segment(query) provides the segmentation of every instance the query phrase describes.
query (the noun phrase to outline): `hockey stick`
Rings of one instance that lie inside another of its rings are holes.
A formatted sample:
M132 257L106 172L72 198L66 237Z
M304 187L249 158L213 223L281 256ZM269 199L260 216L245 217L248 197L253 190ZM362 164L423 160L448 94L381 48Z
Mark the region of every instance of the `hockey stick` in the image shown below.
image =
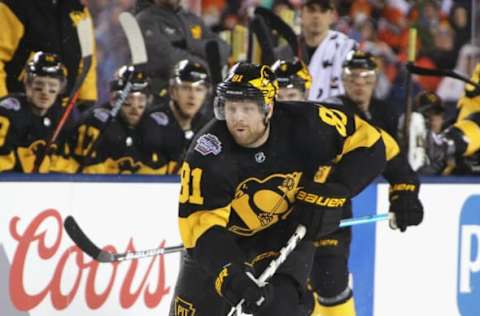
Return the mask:
M412 93L413 95L413 84L410 72L407 72L405 80L406 93L405 96L405 108L403 132L403 146L404 152L409 153L410 135L410 123L413 104ZM407 69L409 64L413 64L415 60L416 48L416 44L417 32L415 28L410 28L409 33L408 52L408 56Z
M68 235L81 250L97 261L105 263L111 262L110 263L136 259L139 258L149 257L171 253L178 252L184 250L183 245L179 245L170 247L149 249L147 250L136 251L114 254L100 249L89 239L72 216L67 216L64 222L64 227Z
M215 91L216 85L222 81L222 68L221 63L220 52L218 42L214 40L207 41L206 47L207 63L210 70L211 80Z
M270 28L274 30L281 36L285 39L292 50L295 56L299 57L300 53L297 35L291 27L272 11L268 9L259 6L255 10L255 14L263 17L265 21Z
M147 53L143 37L139 26L134 16L128 12L122 12L119 16L119 21L125 34L130 50L131 57L133 66L137 66L144 65L147 61ZM81 172L85 166L90 156L94 153L100 142L101 137L106 128L110 125L111 122L117 115L133 87L132 80L134 73L131 72L123 89L117 97L110 111L110 114L102 126L97 138L95 138L84 156L86 160L82 163L78 172Z
M407 69L410 73L422 76L450 77L457 79L465 82L474 86L478 89L480 89L480 84L474 82L468 78L465 77L451 70L445 69L441 69L439 68L435 69L420 67L413 64L407 64Z
M72 216L67 216L64 222L64 227L71 240L84 252L94 259L100 262L116 262L160 255L177 252L183 250L183 245L179 245L163 248L156 248L152 249L128 252L115 254L102 250L92 242L90 238L86 235ZM339 227L347 227L356 225L381 221L390 219L390 213L370 215L341 220Z
M50 152L66 122L69 117L78 98L80 89L87 76L92 64L94 44L92 20L89 17L80 21L77 25L77 33L81 50L81 55L82 57L81 62L82 68L80 73L78 74L67 101L67 106L52 134L45 147L45 150L41 152L36 158L34 162L33 172L36 173L39 169L45 158Z
M278 257L270 262L268 266L259 277L258 279L254 279L253 275L249 275L250 279L251 277L259 287L263 287L266 281L272 277L281 265L285 262L287 258L296 247L306 234L306 228L302 225L298 225L295 232L289 239L286 245L280 249L280 253ZM242 310L242 306L244 302L243 298L236 306L232 308L228 314L228 316L237 315L243 315Z
M260 63L268 65L272 65L275 61L273 40L266 22L264 18L260 15L255 15L250 23L250 27L252 31L251 35L252 34L256 36L259 45L261 50L260 59ZM253 42L249 49L249 56L252 58L251 61L254 61L253 54L254 47Z

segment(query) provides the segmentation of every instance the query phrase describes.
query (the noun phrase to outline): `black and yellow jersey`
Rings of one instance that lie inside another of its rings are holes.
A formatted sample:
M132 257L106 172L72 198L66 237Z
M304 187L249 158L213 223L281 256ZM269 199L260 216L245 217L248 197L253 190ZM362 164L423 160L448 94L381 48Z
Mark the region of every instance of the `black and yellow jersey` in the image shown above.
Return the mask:
M78 124L69 140L72 155L75 161L77 171L90 174L152 174L161 175L168 174L168 161L157 150L162 131L162 122L148 114L143 115L138 125L134 128L129 127L119 115L111 120L110 115L110 104L105 104L90 111Z
M81 52L76 27L79 21L91 17L88 9L78 0L61 0L55 1L33 0L2 0L0 4L0 49L0 97L13 93L24 91L23 83L24 67L28 59L36 52L40 51L57 54L67 69L67 94L70 92L81 67ZM97 95L96 84L96 62L94 53L92 66L79 92L79 100L96 100Z
M417 174L410 166L404 153L400 151L400 148L396 140L396 125L398 121L397 117L393 112L388 110L386 103L375 101L371 105L369 113L361 112L352 100L345 96L340 96L339 98L344 109L352 112L359 116L380 130L386 150L387 165L383 173L383 175L390 185L392 190L401 186L415 189L413 190L418 193L420 184ZM345 177L348 178L349 174L338 175L339 171L337 169L336 180L341 183L345 180L337 178Z
M46 145L52 134L63 112L62 106L57 102L49 109L45 115L41 116L36 115L32 112L31 107L24 94L13 94L1 99L0 102L0 172L13 171L18 172L29 173L33 172L35 161L40 152L44 150ZM39 172L43 173L52 172L60 172L66 162L63 143L64 135L68 134L71 125L68 121L57 142L56 147L62 150L53 149L50 154L43 161L39 168Z
M181 192L179 200L179 226L184 245L207 270L214 271L227 262L242 260L241 253L236 245L277 224L287 221L294 208L296 193L302 181L311 181L322 176L322 166L334 164L341 166L346 158L351 179L344 183L353 195L360 191L383 170L385 163L385 149L380 132L359 117L332 107L328 107L311 103L277 102L271 119L269 139L259 148L247 148L237 145L228 131L224 121L213 120L200 131L190 146L181 173ZM354 162L347 158L357 152Z
M168 162L168 174L177 173L185 152L196 133L204 126L208 123L208 119L199 112L193 119L191 125L191 129L186 131L181 128L176 119L170 106L170 99L163 104L152 108L148 114L149 119L145 123L142 128L146 129L144 135L144 141L148 147L153 148L162 158ZM149 133L148 130L153 124L157 133Z

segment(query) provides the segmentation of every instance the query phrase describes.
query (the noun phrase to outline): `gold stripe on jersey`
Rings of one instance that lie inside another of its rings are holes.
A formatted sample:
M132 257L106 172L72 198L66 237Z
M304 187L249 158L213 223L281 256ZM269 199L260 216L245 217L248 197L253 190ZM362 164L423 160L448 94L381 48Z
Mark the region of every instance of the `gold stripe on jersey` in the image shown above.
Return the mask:
M473 113L480 113L480 96L474 97L476 98L463 97L459 100L458 105L459 113L457 118L457 122L463 120Z
M463 120L454 124L454 127L458 128L464 135L467 140L467 148L463 155L468 156L474 153L480 149L480 127L475 122L468 120Z
M227 206L213 210L203 210L190 214L187 218L181 217L179 219L179 224L180 234L185 248L194 248L199 238L209 229L214 226L226 227L227 225L231 210L231 206L229 203Z
M2 46L0 50L0 60L3 62L0 62L0 97L6 96L8 92L6 85L6 73L4 67L4 62L10 61L13 57L20 41L23 36L25 31L22 23L15 15L6 4L0 2L0 8L1 16L3 17L0 21L0 30L5 30L0 33L0 43L2 43Z
M336 162L340 161L341 157L346 154L357 149L362 147L369 148L373 146L381 137L379 131L375 128L359 117L355 115L355 132L346 139L341 153L336 159Z
M386 157L387 161L389 161L399 154L400 150L399 146L393 137L385 131L384 130L380 130L381 136L383 141L385 145L385 149Z
M13 151L12 150L9 154L1 155L0 156L0 172L12 170L15 166L15 161L16 163L15 156L15 155Z

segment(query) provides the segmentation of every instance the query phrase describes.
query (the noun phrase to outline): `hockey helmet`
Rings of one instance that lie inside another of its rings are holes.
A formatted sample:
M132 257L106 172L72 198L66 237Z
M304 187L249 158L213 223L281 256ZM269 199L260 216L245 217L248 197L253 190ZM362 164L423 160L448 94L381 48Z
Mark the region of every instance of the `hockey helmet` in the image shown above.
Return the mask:
M441 98L434 92L423 91L419 93L415 96L414 106L415 104L415 110L421 113L433 112L434 113L443 113L445 110L443 106Z
M248 99L256 101L265 115L269 112L273 105L278 89L278 83L275 75L268 65L258 65L245 62L241 62L234 65L230 70L225 80L217 86L217 93L214 104L215 117L220 120L225 120L225 115L224 110L225 100L243 100Z
M63 83L65 82L67 74L67 70L60 60L59 56L55 54L51 53L47 53L39 51L33 55L31 59L27 63L25 69L29 80L36 76L57 78Z
M359 50L351 50L347 55L345 60L343 64L343 68L354 69L359 69L376 70L378 66L376 61L374 57L370 53Z
M110 83L110 91L115 92L122 91L125 87L129 79L132 85L130 92L140 92L148 95L150 92L150 86L148 78L144 72L139 70L133 65L124 65L117 70L112 81Z
M177 63L173 69L170 81L170 85L180 84L186 82L194 84L199 84L208 85L210 80L208 72L206 68L200 64L186 59L184 59Z
M298 58L295 58L291 61L281 60L277 60L272 66L272 70L275 74L277 78L279 87L282 88L295 88L299 89L303 92L311 88L312 78L308 69L306 65Z

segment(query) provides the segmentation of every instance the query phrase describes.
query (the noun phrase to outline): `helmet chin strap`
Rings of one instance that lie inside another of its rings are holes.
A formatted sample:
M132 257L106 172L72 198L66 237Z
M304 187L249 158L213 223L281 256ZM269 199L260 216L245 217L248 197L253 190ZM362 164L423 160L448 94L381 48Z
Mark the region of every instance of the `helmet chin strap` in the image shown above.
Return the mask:
M190 115L189 117L181 108L178 104L178 102L172 99L171 100L176 113L180 116L180 118L185 120L190 119Z

